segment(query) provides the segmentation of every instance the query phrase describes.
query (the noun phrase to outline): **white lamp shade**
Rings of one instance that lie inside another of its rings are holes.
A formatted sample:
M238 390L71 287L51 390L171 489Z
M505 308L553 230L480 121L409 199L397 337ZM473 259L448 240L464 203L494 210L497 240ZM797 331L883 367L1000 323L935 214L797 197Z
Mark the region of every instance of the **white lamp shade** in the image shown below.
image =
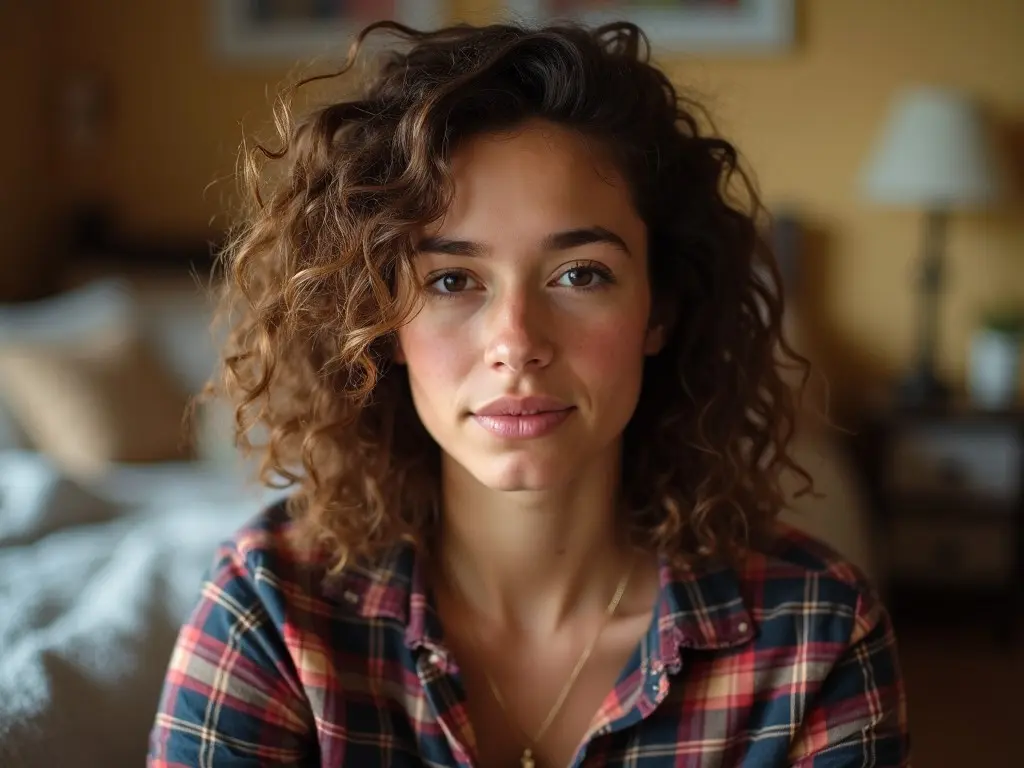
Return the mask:
M879 203L939 209L980 207L991 203L1000 196L1002 187L992 147L988 139L984 123L975 105L961 93L937 88L919 88L905 92L896 102L863 174L862 187L867 198Z

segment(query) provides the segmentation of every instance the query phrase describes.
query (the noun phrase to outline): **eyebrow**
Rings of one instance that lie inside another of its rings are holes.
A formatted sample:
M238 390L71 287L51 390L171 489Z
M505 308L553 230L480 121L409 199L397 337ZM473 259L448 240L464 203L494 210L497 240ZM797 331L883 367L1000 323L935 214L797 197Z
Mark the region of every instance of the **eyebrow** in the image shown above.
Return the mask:
M541 245L546 251L563 251L595 243L605 243L610 244L621 250L627 255L632 255L623 238L602 226L591 226L554 233L545 237ZM472 257L482 256L487 249L478 242L451 239L440 236L431 236L418 241L416 252Z

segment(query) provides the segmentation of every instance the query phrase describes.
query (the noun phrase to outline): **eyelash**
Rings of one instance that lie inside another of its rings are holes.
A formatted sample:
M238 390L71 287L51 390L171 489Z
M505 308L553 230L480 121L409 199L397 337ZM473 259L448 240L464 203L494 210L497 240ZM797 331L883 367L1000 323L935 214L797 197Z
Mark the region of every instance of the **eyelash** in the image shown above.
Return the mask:
M571 286L572 290L589 292L603 289L616 282L614 276L610 270L604 266L594 262L577 262L564 269L558 276L557 281L572 271L590 272L600 279L596 284L585 286ZM445 277L468 275L467 271L459 269L447 269L430 273L424 280L424 292L433 297L443 299L453 299L458 297L466 291L445 292L432 290L433 286Z

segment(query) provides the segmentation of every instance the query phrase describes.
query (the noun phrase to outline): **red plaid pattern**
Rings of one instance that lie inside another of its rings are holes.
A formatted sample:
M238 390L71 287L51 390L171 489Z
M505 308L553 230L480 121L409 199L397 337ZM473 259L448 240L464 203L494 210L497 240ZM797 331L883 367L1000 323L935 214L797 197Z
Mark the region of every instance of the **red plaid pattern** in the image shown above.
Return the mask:
M327 766L474 766L467 748L468 715L413 546L400 546L373 569L352 567L330 578L321 563L302 559L289 544L282 505L263 513L220 550L171 659L150 742L150 767L191 766L322 765ZM890 622L876 595L854 568L820 544L787 528L770 551L752 553L740 567L686 573L661 564L662 589L649 630L599 711L574 766L702 767L720 766L798 766L805 768L909 765L905 699Z

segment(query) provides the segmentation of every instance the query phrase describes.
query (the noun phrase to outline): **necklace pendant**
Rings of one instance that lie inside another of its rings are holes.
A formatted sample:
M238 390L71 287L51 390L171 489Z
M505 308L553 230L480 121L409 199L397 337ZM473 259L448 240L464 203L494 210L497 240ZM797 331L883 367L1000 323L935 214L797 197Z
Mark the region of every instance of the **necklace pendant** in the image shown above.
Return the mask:
M535 762L533 758L531 749L527 748L523 753L521 760L521 768L535 768Z

